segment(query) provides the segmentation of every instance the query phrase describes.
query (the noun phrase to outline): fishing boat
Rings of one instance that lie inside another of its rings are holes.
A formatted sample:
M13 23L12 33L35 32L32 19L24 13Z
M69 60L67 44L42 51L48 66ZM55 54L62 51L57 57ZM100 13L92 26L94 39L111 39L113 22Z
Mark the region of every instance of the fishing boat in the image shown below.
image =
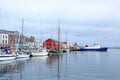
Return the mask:
M87 44L85 47L81 47L79 50L80 51L107 51L108 47L100 47L99 43L94 43L94 46L89 47Z
M62 54L64 52L61 50L57 50L55 51L49 51L50 54L48 55L53 56L58 56Z
M59 48L61 47L60 40L60 20L59 20L58 33L58 48L52 51L49 51L50 55L57 56L62 54L64 52Z

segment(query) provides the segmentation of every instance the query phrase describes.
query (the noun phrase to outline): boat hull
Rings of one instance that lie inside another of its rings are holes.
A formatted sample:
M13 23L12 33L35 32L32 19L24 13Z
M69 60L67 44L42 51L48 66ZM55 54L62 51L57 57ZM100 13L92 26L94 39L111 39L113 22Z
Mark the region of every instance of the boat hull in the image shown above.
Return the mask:
M16 59L17 58L29 58L30 55L24 54L20 54L22 55L17 55Z
M49 55L52 56L58 56L64 53L61 51L49 51Z
M46 56L50 53L46 52L33 52L32 51L31 56L35 57L40 56Z
M42 56L48 56L49 53L48 53L46 49L40 49L42 50L38 51L31 52L31 55L29 55L33 57Z
M0 61L12 60L16 59L16 56L0 56Z
M49 54L45 54L37 53L33 53L30 55L34 57L41 56L47 56Z
M79 51L107 51L108 48L106 47L103 47L99 48L80 48Z

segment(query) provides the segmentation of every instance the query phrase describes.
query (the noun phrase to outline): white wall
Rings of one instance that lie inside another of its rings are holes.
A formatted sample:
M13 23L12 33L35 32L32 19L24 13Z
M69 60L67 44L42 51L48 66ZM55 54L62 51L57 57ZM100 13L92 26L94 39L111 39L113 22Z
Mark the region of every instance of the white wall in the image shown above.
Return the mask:
M8 34L0 34L0 43L2 44L8 44ZM4 43L3 42L4 40Z
M0 44L2 44L2 34L0 34Z

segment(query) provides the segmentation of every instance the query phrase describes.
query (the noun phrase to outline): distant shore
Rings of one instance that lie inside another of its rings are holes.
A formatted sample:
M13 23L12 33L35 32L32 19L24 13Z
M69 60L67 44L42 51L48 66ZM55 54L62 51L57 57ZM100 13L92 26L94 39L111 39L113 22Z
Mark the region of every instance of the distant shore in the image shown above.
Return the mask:
M120 49L120 47L107 47L110 49Z

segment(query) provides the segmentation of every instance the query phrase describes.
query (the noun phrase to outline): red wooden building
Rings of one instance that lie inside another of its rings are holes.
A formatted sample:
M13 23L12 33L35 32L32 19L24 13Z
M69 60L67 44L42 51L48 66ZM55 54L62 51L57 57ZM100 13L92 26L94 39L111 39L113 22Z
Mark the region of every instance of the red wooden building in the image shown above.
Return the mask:
M46 40L43 42L43 47L47 48L48 49L55 48L53 49L58 49L58 44L60 46L57 40L55 40L50 38Z

